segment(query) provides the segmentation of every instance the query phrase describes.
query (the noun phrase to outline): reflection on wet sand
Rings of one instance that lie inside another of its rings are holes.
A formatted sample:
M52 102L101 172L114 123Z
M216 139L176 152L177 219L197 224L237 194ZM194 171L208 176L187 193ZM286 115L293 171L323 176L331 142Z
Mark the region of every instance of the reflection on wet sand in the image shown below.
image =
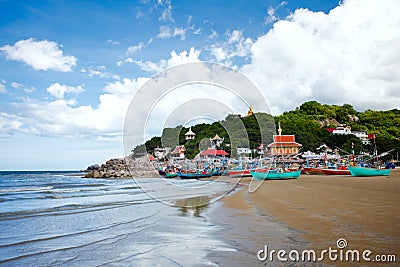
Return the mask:
M189 216L200 217L201 211L205 209L210 203L210 200L213 198L209 196L197 196L199 197L194 197L177 200L174 204L175 206L179 207L180 211L180 216Z

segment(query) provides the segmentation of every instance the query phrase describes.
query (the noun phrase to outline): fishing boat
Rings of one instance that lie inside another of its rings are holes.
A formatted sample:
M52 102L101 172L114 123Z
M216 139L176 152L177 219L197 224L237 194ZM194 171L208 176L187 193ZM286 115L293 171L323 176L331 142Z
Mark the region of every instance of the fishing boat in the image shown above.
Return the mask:
M227 172L229 176L234 177L250 177L251 175L251 173L250 172L254 170L248 169L234 169L232 170L228 170Z
M182 179L194 179L210 177L213 175L212 172L178 172L177 175Z
M218 170L213 170L212 172L212 176L219 176L223 175L224 171Z
M323 174L322 169L317 167L304 167L301 169L301 173L304 174L313 174L311 175L318 174Z
M259 180L272 180L291 179L296 179L300 176L301 172L301 170L293 171L286 171L288 172L275 170L271 170L269 171L252 171L250 172L254 179Z
M379 169L363 167L355 166L357 167L352 166L348 166L348 168L352 176L389 176L391 171L391 169Z
M347 167L345 166L340 166L337 168L327 168L321 169L322 173L326 175L349 175L351 174Z
M173 178L178 176L178 173L174 172L166 172L165 176L167 177L165 178Z

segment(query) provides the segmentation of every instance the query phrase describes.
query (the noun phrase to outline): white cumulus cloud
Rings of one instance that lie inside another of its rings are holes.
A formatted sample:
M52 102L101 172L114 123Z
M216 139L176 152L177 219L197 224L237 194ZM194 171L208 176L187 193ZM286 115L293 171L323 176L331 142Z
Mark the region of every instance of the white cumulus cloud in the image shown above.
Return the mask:
M226 41L222 43L217 43L211 46L210 50L211 54L216 60L218 62L226 64L231 65L233 57L239 57L244 58L249 57L251 51L251 47L254 41L249 38L244 38L243 31L237 30L232 30L225 33L226 37Z
M73 86L64 85L57 83L53 83L45 90L57 99L62 99L64 98L64 94L69 93L76 93L76 94L80 93L84 91L83 86L80 85L75 87Z
M0 48L0 51L3 51L8 59L23 62L32 67L36 70L52 70L64 72L69 72L76 64L76 57L69 55L64 55L63 51L60 49L60 45L55 42L46 40L38 41L32 38L27 39L16 42L14 45L6 45Z
M176 66L182 64L191 63L200 61L199 57L201 52L200 50L197 50L193 47L191 47L189 51L189 52L185 50L179 53L179 55L176 51L172 51L168 60L164 59L163 59L158 62L144 61L136 61L134 62L142 68L140 69L142 69L148 72L159 72L170 67Z
M400 17L392 10L400 10L400 2L387 0L382 2L371 0L347 0L327 14L320 12L315 12L305 9L298 9L285 20L277 21L268 33L260 37L251 47L251 63L245 66L241 70L256 82L269 101L273 111L277 113L294 108L307 100L317 100L325 103L336 104L350 103L360 110L367 108L376 109L399 108L400 93Z
M4 112L0 113L0 135L11 134L18 132L41 135L48 135L72 137L90 137L116 140L121 138L122 129L127 108L136 92L149 78L141 78L131 79L125 78L120 81L107 84L104 88L104 93L99 96L98 105L94 106L90 105L77 105L76 100L70 100L62 99L63 93L77 93L83 90L81 86L73 87L54 83L48 89L57 99L53 101L36 100L31 98L22 100L22 102L12 104L19 111L17 115Z

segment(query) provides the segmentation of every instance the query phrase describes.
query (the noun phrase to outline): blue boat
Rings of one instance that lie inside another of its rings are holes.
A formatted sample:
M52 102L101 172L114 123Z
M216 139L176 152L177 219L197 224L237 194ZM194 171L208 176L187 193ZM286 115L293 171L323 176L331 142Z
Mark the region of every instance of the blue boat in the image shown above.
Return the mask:
M350 172L352 176L389 176L391 171L391 169L379 169L363 167L355 166L357 167L351 166L349 166L347 167Z
M189 173L181 172L177 172L178 176L182 179L194 179L210 177L214 174L211 172L187 172Z
M213 170L212 172L212 176L219 176L223 175L224 172L219 170Z
M275 180L292 179L296 179L300 176L301 172L301 170L297 170L299 171L280 172L276 171L252 171L250 172L254 179L259 180Z

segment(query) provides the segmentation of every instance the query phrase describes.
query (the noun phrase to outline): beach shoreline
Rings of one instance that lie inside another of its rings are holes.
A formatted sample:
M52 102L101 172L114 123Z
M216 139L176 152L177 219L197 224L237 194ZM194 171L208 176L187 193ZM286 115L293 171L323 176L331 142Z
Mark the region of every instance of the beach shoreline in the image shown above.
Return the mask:
M238 254L248 260L250 265L266 265L257 259L257 252L267 245L272 249L296 249L300 251L307 249L321 251L330 247L337 249L337 241L344 238L347 243L346 249L371 250L374 255L396 255L397 262L400 255L400 232L397 228L400 224L400 168L392 171L390 177L365 177L314 175L302 175L299 179L275 181L265 181L254 193L249 193L247 187L238 189L222 198L220 206L210 215L210 220L228 229L215 235L238 248ZM236 258L232 252L226 252L224 256L210 254L211 259L226 263L245 263ZM249 184L252 178L242 178L239 182L245 185ZM345 265L345 263L331 262L325 257L324 264ZM223 181L237 182L236 178L222 177ZM377 265L371 262L361 262L367 265ZM394 263L380 263L389 266Z

